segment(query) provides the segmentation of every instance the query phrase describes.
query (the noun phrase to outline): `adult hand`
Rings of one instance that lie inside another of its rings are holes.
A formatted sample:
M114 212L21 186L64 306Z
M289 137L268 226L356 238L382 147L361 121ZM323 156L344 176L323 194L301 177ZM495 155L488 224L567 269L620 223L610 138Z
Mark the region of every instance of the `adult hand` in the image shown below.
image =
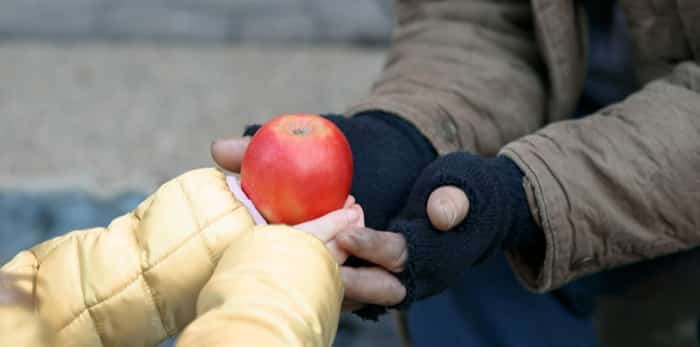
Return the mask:
M245 151L250 141L249 135L244 137L226 139L222 139L212 142L211 147L211 154L214 161L222 168L229 171L238 173L240 172L241 164Z
M465 153L452 153L437 159L424 170L416 182L403 211L390 225L389 229L400 233L407 239L408 253L406 271L400 276L407 289L406 297L399 307L406 307L413 302L439 293L451 285L471 265L477 264L500 249L509 249L519 241L532 239L537 229L530 213L522 182L523 174L515 164L506 157L487 158Z
M396 276L404 272L408 253L408 249L405 238L400 234L384 231L379 231L367 228L341 231L335 238L340 247L351 255L376 265L365 267L345 267L341 269L343 279L346 284L346 299L344 303L344 309L356 311L367 305L374 305L382 307L388 307L397 305L403 301L406 295L406 289ZM434 226L439 230L448 230L460 223L467 215L469 204L465 193L457 187L448 186L436 189L430 196L427 206L427 213Z

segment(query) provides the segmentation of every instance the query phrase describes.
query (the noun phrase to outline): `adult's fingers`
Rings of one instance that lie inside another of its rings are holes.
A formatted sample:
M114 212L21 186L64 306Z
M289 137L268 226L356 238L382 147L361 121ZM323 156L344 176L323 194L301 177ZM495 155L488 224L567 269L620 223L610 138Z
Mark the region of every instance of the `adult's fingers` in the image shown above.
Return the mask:
M345 266L341 268L341 275L345 290L345 298L352 302L367 304L374 304L382 306L391 306L400 303L404 298L406 294L406 289L394 275L381 268L377 267L351 268Z
M367 228L359 228L341 231L336 237L339 246L352 255L378 265L390 271L397 273L403 271L408 254L405 240L402 235L395 233L375 230Z
M437 229L443 231L448 231L462 222L466 217L468 213L470 204L467 196L462 189L454 186L443 186L434 190L429 197L427 204L427 214L433 226Z
M241 164L244 154L250 141L250 137L240 137L242 138L222 139L214 141L211 145L211 154L214 161L223 169L233 172L240 172Z

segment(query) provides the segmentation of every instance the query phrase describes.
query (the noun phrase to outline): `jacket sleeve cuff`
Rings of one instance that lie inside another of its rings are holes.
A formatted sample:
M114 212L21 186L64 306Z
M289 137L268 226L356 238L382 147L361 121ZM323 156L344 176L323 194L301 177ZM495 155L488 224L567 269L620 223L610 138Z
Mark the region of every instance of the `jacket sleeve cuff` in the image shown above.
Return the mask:
M566 218L566 197L562 188L557 182L545 163L536 155L527 137L504 148L500 154L510 158L523 172L525 176L523 183L533 217L544 233L546 243L544 261L539 263L540 267L533 267L532 263L527 261L525 256L519 253L516 248L505 253L516 275L525 287L536 292L545 292L558 288L573 279L572 272L569 268L570 260L573 256L571 246L574 235L571 227ZM586 262L581 262L584 267Z

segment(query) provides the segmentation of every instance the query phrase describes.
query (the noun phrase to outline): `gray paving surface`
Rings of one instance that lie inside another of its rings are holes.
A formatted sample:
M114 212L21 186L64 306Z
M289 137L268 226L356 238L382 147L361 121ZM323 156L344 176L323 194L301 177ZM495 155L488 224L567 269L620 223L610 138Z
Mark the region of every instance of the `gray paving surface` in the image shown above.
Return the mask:
M209 142L218 137L238 135L246 124L263 121L277 114L287 112L341 112L351 102L367 93L383 62L383 51L332 46L328 47L297 46L288 48L202 45L198 46L129 44L82 44L78 45L16 44L0 44L0 188L42 191L61 189L85 190L100 194L112 194L125 191L149 191L164 181L192 168L212 165L209 155Z
M143 38L230 41L278 42L301 41L307 42L332 41L371 43L386 42L391 28L391 0L153 0L3 0L0 4L0 38L31 37L70 39L92 37L114 39L138 39Z

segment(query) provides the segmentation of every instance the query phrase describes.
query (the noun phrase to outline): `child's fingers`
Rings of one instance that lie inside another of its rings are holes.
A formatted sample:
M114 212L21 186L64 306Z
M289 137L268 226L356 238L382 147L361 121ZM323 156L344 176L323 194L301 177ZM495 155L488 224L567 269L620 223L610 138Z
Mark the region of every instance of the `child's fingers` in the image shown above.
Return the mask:
M335 211L311 221L297 225L295 228L311 233L325 243L326 242L334 238L336 234L346 228L355 224L358 220L362 218L362 210L355 206Z
M359 204L355 204L351 207L357 209L361 217L352 225L355 227L363 228L365 227L364 212L362 208Z
M356 200L353 195L349 195L346 200L344 204L343 208L347 208L355 204Z

